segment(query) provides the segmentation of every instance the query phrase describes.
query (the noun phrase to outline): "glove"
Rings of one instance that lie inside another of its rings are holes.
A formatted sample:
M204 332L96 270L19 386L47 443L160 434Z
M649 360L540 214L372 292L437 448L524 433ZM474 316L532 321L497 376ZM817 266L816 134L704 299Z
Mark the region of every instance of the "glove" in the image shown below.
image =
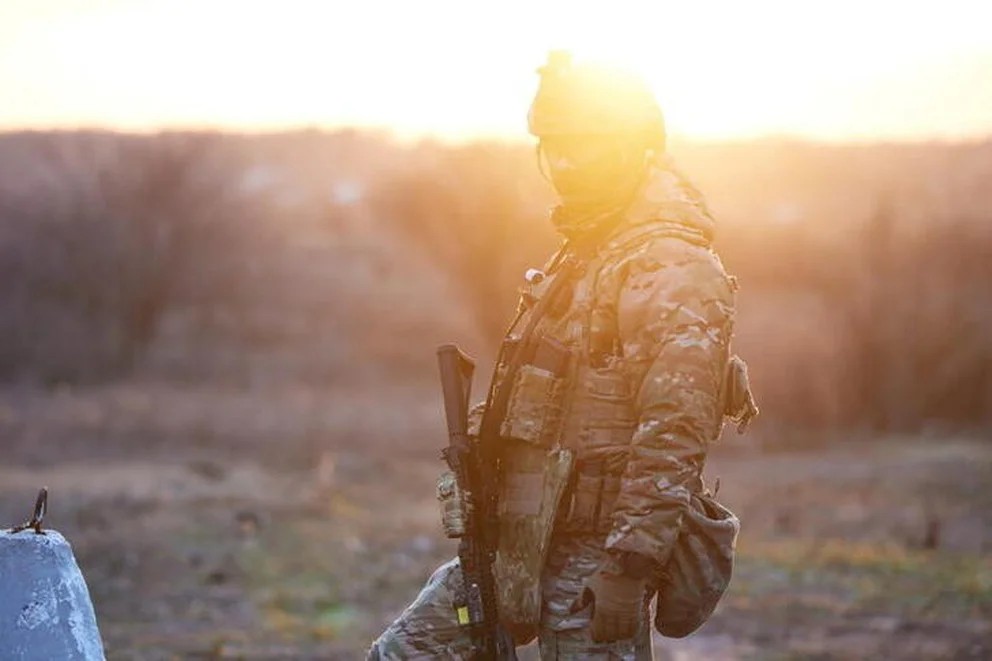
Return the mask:
M592 620L590 625L592 640L596 642L612 642L617 640L633 638L640 628L643 610L646 585L646 579L610 572L600 569L587 580L585 590L572 606L571 613L577 612L590 603L593 604Z

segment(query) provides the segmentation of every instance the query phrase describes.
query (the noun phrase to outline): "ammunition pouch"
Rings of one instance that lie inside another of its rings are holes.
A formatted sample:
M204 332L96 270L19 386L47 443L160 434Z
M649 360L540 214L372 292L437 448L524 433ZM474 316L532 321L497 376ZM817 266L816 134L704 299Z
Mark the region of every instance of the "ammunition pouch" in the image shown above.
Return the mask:
M437 483L437 497L439 501L443 530L448 538L460 538L466 534L466 524L467 518L465 510L466 502L462 491L458 484L455 474L451 471L445 471L439 477Z
M563 379L544 369L531 365L522 365L516 375L510 391L506 414L501 427L502 437L521 441L543 447L550 447L554 443L560 424L562 413Z
M582 450L567 498L568 508L562 519L562 529L571 532L607 534L612 527L612 512L620 490L621 476L626 466L632 435L637 425L628 378L619 370L612 367L592 368L584 369L580 376L583 383L582 398L576 406L581 412L582 420L578 438L574 441Z
M518 352L524 352L521 357L524 361L512 375L505 411L499 433L503 438L512 439L547 448L555 444L561 426L566 373L571 359L571 352L566 346L549 336L538 336L527 342L511 340L506 348L507 360L515 359Z
M568 504L562 520L562 529L567 532L608 534L612 527L612 512L619 493L621 480L620 476L605 473L603 461L580 461L572 481L570 490L566 498Z

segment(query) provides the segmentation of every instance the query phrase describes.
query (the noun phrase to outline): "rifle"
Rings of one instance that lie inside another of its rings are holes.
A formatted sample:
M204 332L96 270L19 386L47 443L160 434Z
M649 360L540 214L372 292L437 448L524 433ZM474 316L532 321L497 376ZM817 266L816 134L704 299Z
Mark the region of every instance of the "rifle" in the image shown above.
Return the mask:
M495 462L490 450L468 436L468 412L474 361L453 344L439 346L437 351L449 440L449 445L441 453L453 473L463 500L464 528L448 535L459 537L458 555L463 579L462 593L456 596L455 608L459 624L468 627L474 649L474 659L481 661L515 658L511 639L499 626L493 570L492 566L495 559L498 527L496 508L497 494Z
M537 324L581 265L580 260L571 257L567 243L554 258L551 271L558 269L557 275L542 298L534 305L528 322L507 356L508 342L502 345L496 364L508 357L503 386L498 388L494 377L491 383L477 441L469 438L467 421L474 362L453 344L442 345L437 350L450 445L441 453L453 473L464 503L463 513L464 525L457 530L447 530L448 537L460 538L458 554L463 576L463 594L457 596L456 610L459 623L469 627L477 660L516 659L511 636L499 625L493 569L498 541L498 449L501 423L505 415L512 382L525 360L534 355L538 338L534 337ZM525 313L525 306L520 306L507 334L507 338Z

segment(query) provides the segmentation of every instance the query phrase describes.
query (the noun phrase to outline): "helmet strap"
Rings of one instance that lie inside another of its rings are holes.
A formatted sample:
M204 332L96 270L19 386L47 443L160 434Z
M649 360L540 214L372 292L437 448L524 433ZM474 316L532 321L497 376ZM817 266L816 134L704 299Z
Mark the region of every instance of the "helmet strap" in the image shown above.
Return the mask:
M548 173L545 165L546 159L544 151L542 148L542 143L540 140L535 147L535 153L537 160L538 169L541 175L548 183L554 185Z

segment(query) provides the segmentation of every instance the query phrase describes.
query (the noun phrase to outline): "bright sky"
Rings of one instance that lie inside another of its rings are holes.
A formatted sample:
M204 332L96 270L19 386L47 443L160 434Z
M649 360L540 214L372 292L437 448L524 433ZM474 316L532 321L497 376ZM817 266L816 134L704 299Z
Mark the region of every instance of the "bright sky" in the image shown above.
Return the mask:
M402 135L463 139L482 135L526 139L525 113L537 82L536 70L550 48L567 47L582 55L634 65L653 83L673 132L700 139L737 138L774 134L839 140L969 138L992 135L992 4L985 0L896 1L846 0L814 2L760 0L627 2L415 0L388 2L378 0L254 2L223 0L0 0L0 128L98 126L133 130L206 126L245 129L351 125L388 127Z

